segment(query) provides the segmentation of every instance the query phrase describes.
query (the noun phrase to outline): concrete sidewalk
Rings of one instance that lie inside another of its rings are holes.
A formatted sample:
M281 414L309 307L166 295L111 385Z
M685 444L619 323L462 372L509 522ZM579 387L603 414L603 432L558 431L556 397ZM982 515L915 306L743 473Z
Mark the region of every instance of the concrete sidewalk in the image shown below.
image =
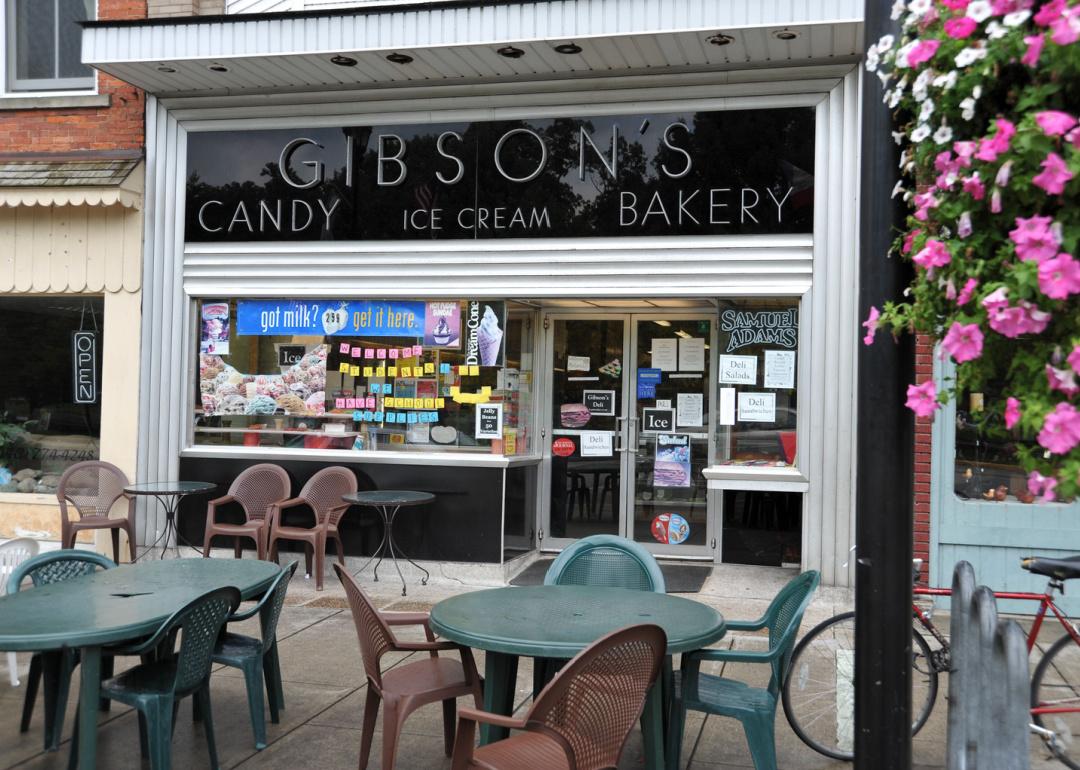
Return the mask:
M255 752L243 680L237 669L217 669L212 680L215 732L222 767L354 769L358 762L365 682L356 634L341 586L328 574L325 591L315 592L313 580L305 580L301 571L293 581L278 631L286 704L280 724L267 724L269 745L264 751ZM42 752L41 693L29 733L17 732L24 688L11 688L5 675L0 683L0 768L65 768L78 688L77 674L69 698L63 745L58 753ZM699 593L685 595L714 606L728 618L750 619L760 616L774 594L794 573L789 570L719 565ZM753 767L740 726L735 721L690 713L685 734L682 766L702 770ZM450 769L442 748L441 707L436 703L417 712L406 723L397 758L402 770ZM392 570L376 584L365 571L360 582L382 608L393 610L425 610L444 597L491 586L436 579L424 587L409 572L409 597L400 597L401 584ZM99 719L99 767L114 770L141 767L136 714L124 707L116 705ZM916 768L944 767L946 681L943 677L934 714L913 742ZM849 767L847 763L832 761L808 749L791 730L782 714L777 715L777 741L780 768L807 770ZM172 758L177 768L209 767L202 725L192 723L189 705L185 703L177 723ZM802 625L804 632L818 622L851 606L849 591L829 588L819 590ZM732 663L721 670L715 663L713 672L764 686L767 679L766 667ZM634 729L619 768L642 767L640 731ZM518 707L528 707L532 665L523 659L518 678ZM723 645L762 650L768 642L761 635L730 635ZM1032 767L1062 767L1046 760L1046 751L1033 740ZM381 727L376 733L369 767L381 767ZM384 657L384 669L407 661L410 656L401 654ZM29 655L19 655L20 673L25 678ZM259 635L253 620L246 632ZM422 638L414 629L401 634ZM483 671L483 654L479 653L476 661Z

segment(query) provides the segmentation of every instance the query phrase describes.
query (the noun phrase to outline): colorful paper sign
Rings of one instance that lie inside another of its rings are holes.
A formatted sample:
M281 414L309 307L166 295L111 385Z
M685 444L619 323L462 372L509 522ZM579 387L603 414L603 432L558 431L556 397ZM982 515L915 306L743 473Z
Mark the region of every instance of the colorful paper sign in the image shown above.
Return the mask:
M461 344L461 309L458 301L436 301L426 303L424 334L424 344L432 347L451 348L458 349Z
M691 487L690 438L689 434L657 434L656 439L656 447L654 460L653 481L653 487Z
M334 300L238 300L237 305L237 331L243 335L269 335L312 334L366 336L419 336L423 334L425 307L423 302L408 301Z

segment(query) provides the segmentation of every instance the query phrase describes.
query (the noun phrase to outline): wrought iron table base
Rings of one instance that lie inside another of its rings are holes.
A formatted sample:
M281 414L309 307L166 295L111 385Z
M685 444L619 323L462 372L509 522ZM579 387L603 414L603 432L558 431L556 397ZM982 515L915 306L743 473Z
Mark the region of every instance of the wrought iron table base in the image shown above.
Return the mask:
M157 548L159 543L163 542L159 559L163 559L169 548L169 532L175 535L175 549L177 558L181 558L180 548L181 542L188 547L198 549L180 534L176 521L176 517L181 499L187 494L162 494L160 495L147 495L154 497L164 510L166 517L166 524L161 534L141 553L137 555L134 561L138 561Z
M371 505L380 512L383 520L383 536L379 546L373 554L355 574L358 575L364 571L371 562L377 559L374 569L374 581L378 582L378 570L388 550L402 584L402 596L407 596L406 582L398 564L399 556L424 573L425 577L421 580L421 585L426 585L430 575L429 571L419 565L404 553L393 538L393 522L402 505L392 506L384 505Z

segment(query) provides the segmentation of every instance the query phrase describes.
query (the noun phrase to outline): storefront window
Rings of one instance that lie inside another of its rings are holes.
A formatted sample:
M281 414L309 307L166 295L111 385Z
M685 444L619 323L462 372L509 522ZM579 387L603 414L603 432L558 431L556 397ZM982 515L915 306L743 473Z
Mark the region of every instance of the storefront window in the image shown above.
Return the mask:
M44 297L0 297L0 352L9 365L9 374L0 384L0 492L55 494L61 473L73 463L99 458L101 343L103 327L103 299L72 296Z
M798 299L773 299L721 300L719 309L717 427L717 463L725 465L754 466L794 466L796 453L796 398L798 351Z
M195 444L201 445L267 446L316 449L471 451L513 455L531 451L533 312L512 302L484 300L418 301L402 300L257 300L201 301L199 317L200 366L196 401Z

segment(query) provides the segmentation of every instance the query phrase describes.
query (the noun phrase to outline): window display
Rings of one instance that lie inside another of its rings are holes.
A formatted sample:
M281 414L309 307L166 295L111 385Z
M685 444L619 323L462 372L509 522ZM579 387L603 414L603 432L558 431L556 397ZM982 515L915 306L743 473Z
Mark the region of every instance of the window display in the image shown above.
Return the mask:
M100 418L101 344L103 329L103 300L98 297L52 296L38 297L4 297L0 297L0 326L4 331L0 343L5 360L11 363L12 376L3 378L0 388L0 493L55 494L62 472L76 462L99 459Z
M772 299L721 300L719 310L717 441L717 464L748 466L794 466L796 453L796 415L799 312L797 299Z
M512 302L485 300L438 301L372 300L259 300L202 301L199 314L200 367L196 403L195 444L278 446L312 449L484 451L513 456L530 450L533 312Z

